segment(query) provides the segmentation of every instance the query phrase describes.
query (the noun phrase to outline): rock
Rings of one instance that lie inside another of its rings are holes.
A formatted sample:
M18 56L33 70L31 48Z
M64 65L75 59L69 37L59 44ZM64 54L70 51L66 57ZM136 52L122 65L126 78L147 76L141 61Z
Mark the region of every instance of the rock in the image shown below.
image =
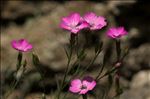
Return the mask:
M149 99L150 97L149 93L150 91L150 71L149 70L147 71L142 71L137 74L133 77L133 79L131 83L130 89L123 91L125 92L121 95L121 99L128 99L126 98L131 99Z
M125 66L128 68L130 68L130 70L139 71L141 69L150 69L150 60L149 62L150 56L150 52L149 54L150 48L150 44L145 44L143 45L142 45L139 47L135 49L131 49L129 54L125 59Z
M2 6L2 13L1 15L2 21L4 24L2 25L9 24L9 22L14 22L18 24L18 23L22 22L23 25L25 21L26 22L27 19L28 21L28 18L34 17L50 13L57 5L58 7L58 3L57 2L53 2L49 3L48 1L42 2L38 1L40 2L36 1L38 2L26 1L15 1L8 0L4 1L4 6Z
M150 88L150 71L140 71L139 73L134 76L132 81L131 84L131 88L138 88L146 86L149 86Z

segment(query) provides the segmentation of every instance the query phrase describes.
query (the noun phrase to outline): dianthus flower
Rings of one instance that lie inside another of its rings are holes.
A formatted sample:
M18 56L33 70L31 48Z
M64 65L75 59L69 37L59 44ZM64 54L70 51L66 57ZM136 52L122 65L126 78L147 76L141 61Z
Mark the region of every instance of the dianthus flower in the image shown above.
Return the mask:
M98 16L94 13L93 12L89 12L85 14L83 18L89 25L90 30L96 30L100 29L105 26L106 26L106 22L104 17L100 16Z
M73 13L69 15L69 16L62 18L62 20L60 24L61 28L71 31L71 33L77 34L81 29L88 27L88 24L82 20L82 18L79 13Z
M127 35L127 31L123 28L125 27L116 27L118 28L113 27L109 29L106 34L107 34L107 36L114 39L119 38L125 35Z
M33 48L31 44L26 40L25 39L22 39L18 40L13 40L11 43L12 47L17 50L21 52L26 52L32 49Z
M69 89L70 92L75 93L82 94L86 94L88 91L93 90L96 85L96 81L91 77L87 76L89 77L85 77L83 80L77 79L75 79L71 81L71 85Z

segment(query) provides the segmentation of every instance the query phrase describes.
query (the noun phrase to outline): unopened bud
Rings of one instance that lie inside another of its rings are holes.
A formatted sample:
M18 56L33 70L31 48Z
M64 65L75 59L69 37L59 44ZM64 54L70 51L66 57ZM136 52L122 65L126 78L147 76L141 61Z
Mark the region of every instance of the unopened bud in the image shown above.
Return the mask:
M115 67L119 67L123 64L121 62L117 62L115 65Z

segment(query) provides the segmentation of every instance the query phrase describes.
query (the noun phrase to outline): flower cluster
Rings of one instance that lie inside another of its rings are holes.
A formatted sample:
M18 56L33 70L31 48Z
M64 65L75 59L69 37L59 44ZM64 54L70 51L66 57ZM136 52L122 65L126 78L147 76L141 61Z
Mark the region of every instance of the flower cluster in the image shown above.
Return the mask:
M72 37L72 32L73 34L77 34L83 29L87 29L91 31L103 29L102 28L107 25L106 19L102 16L97 16L95 13L91 12L87 12L82 18L79 13L73 13L65 17L63 17L60 24L61 28L62 28L71 32L71 36L70 45L71 45L70 49L68 48L70 51L66 52L68 60L67 68L65 72L65 75L62 81L59 92L58 93L58 99L60 99L60 94L63 89L65 86L66 76L67 76L69 72L69 68L71 70L69 66L70 66L70 62L72 58L72 53L74 50L74 45L77 45L78 43L78 39L76 37L79 35L73 35ZM71 80L72 78L68 81L70 81L69 91L73 93L83 95L83 97L90 91L94 89L99 79L100 79L115 71L116 72L117 72L116 68L117 69L122 65L122 61L124 57L127 53L124 54L122 58L120 58L121 56L120 40L113 40L117 42L116 43L117 61L115 65L115 68L113 68L105 74L101 76L101 74L103 71L103 66L96 78L93 78L89 76L85 77L81 80L82 79L75 79ZM33 49L33 47L28 41L24 39L19 39L21 40L13 40L11 43L12 47L18 51L19 52L18 57L17 70L19 70L21 66L25 67L26 63L26 59L23 63L22 58L22 52L27 52ZM110 27L106 33L106 35L110 38L114 39L118 39L122 37L123 36L127 35L127 31L125 30L123 26L119 27ZM102 44L100 49L99 44L97 48L99 48L95 55L95 57L89 65L80 74L78 68L76 72L81 78L86 70L87 72L88 67L92 65L101 51L102 46ZM84 57L84 52L81 51L80 54L77 50L77 62L79 61L80 63ZM33 63L35 66L39 65L39 60L37 56L38 55L32 54L33 56ZM37 69L42 76L43 76L41 73L38 66L38 69ZM118 90L120 90L120 87L118 87ZM117 78L118 83L116 84L120 84L118 82L119 82ZM74 44L74 42L77 42L77 43ZM83 51L86 49L82 49ZM24 65L21 64L24 63ZM83 99L88 99L86 98L85 98ZM73 43L71 43L72 41Z
M86 28L90 28L90 30L96 30L100 29L105 26L106 26L106 22L104 17L100 16L98 16L94 13L92 12L88 12L90 13L86 13L82 18L79 13L73 13L66 17L62 18L61 25L60 23L61 28L71 31L71 33L77 34L79 31Z
M68 16L62 18L60 25L61 27L62 28L69 31L74 34L76 34L80 32L80 30L85 29L89 29L91 31L95 30L99 30L103 28L103 27L107 25L106 19L102 16L98 16L94 13L93 12L90 12L86 13L82 18L79 13L73 13ZM83 95L92 90L93 90L93 89L96 85L96 81L91 77L86 77L82 80L78 79L73 79L71 82L69 89L70 92L74 93L83 94ZM110 38L114 39L118 39L122 37L123 36L127 35L127 31L123 28L125 27L119 26L121 27L110 27L106 33L106 35ZM117 44L117 53L119 57L119 53L118 49L120 49L120 45L118 46ZM116 64L118 65L122 64L120 63L121 64Z
M102 29L105 25L106 27L107 23L104 17L100 16L98 16L94 13L93 12L90 12L86 13L82 18L79 13L73 13L68 16L62 18L60 25L61 27L62 28L69 31L74 34L80 33L79 32L80 30L89 28L91 30L97 30ZM107 33L107 36L114 39L119 38L125 35L127 35L127 31L123 28L125 27L112 27L107 31L106 35Z
M83 18L88 24L88 26L90 29L91 30L97 30L103 28L105 26L106 26L107 23L106 22L104 17L100 16L98 16L94 13L92 12L88 12L90 13L86 13Z

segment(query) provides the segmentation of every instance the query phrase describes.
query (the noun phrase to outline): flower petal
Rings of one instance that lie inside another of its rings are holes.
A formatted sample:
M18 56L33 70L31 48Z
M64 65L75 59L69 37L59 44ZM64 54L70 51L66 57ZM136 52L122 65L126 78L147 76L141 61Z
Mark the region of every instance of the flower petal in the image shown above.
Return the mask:
M91 12L89 12L85 14L83 18L84 18L84 20L90 24L94 23L92 22L95 21L96 16L97 17L95 13Z
M84 77L84 78L82 82L83 85L87 87L87 90L91 90L96 86L96 82L92 77L88 76Z
M81 23L82 24L77 27L79 30L89 27L89 24L86 22L84 21Z
M80 23L81 17L79 13L71 13L73 14L69 15L69 17L68 17L70 21L70 25L73 26L74 26L78 25L79 21Z
M32 49L32 45L28 43L28 41L24 39L19 39L21 40L16 41L18 40L13 40L11 43L12 47L17 50L20 51L24 52L28 51Z
M74 28L76 29L71 29L71 33L77 34L80 30L81 29L78 29Z
M83 89L78 93L81 94L85 94L89 91L87 89Z
M100 29L106 25L106 22L104 17L100 16L96 16L96 14L92 12L85 14L84 19L87 23L89 23L91 31L92 30L96 30Z
M96 85L96 81L92 81L87 87L88 90L93 90Z
M72 93L76 93L80 92L82 84L80 79L75 79L71 81L71 86L69 87L69 91L74 92Z
M20 46L19 45L16 40L13 40L11 43L12 47L15 49L16 49Z
M127 31L123 28L125 27L121 27L115 28L113 27L109 29L106 34L107 34L108 37L115 39L115 38L119 38L125 35L127 35Z
M71 30L70 26L69 26L64 22L62 21L60 25L60 27L67 30Z
M60 27L67 30L72 31L70 32L75 34L78 33L81 29L85 27L85 25L83 26L84 25L79 26L79 27L77 26L81 24L79 23L83 20L82 19L79 13L73 13L68 16L63 18L62 19L62 20L60 24Z
M24 51L28 51L32 49L33 48L31 44L29 44L25 46Z
M118 27L118 32L122 35L126 35L127 33L127 31L123 28L125 27Z
M77 86L77 85L81 86L82 84L80 79L75 79L71 81L71 86Z
M69 87L69 91L73 93L77 93L81 91L81 89L77 87L73 86L75 87Z
M68 17L63 17L62 20L63 23L69 26L71 22L70 23L70 18Z
M98 16L96 20L95 24L99 25L100 24L103 26L107 25L106 24L105 18L101 16Z

